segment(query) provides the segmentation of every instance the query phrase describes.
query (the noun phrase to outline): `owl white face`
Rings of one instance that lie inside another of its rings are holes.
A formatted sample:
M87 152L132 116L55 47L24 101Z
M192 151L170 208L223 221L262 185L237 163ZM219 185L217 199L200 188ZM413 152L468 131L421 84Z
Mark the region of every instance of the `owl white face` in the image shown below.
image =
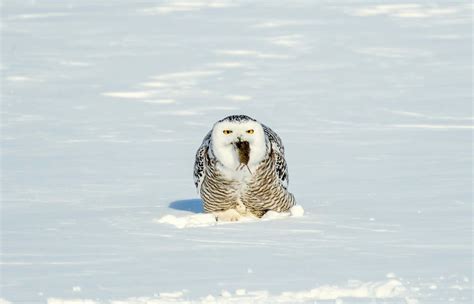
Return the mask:
M231 120L224 120L216 123L213 128L211 137L212 139L212 152L221 163L227 168L231 170L236 170L240 164L239 155L235 144L240 141L248 141L250 149L248 165L251 171L263 160L266 154L266 145L265 134L263 128L259 122L250 120L233 121Z

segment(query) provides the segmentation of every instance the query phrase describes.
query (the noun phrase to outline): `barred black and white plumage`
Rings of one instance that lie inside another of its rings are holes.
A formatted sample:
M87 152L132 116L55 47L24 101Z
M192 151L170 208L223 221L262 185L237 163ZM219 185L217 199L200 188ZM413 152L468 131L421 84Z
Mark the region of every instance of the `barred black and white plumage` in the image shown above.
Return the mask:
M288 190L288 170L284 155L284 147L279 136L268 127L245 115L232 115L217 122L206 136L196 154L194 170L194 182L203 201L204 210L215 214L221 220L237 220L242 215L251 214L260 217L270 210L281 212L289 210L295 203L295 198Z

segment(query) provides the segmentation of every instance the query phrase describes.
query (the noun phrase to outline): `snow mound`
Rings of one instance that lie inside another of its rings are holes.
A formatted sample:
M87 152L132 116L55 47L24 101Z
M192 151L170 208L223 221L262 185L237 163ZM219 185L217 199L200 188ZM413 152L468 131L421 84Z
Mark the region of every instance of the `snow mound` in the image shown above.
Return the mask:
M155 219L154 222L162 224L167 224L172 225L179 229L186 228L199 227L203 227L227 224L233 224L237 223L250 222L265 221L285 218L292 217L300 217L304 215L304 211L303 207L299 205L295 205L287 212L281 212L269 211L260 219L253 217L243 217L238 221L234 222L230 222L216 221L214 214L205 213L201 213L184 216L166 215L158 219Z
M368 282L364 283L357 281L351 282L347 287L343 288L336 286L327 285L307 291L295 292L283 292L280 297L290 301L295 299L302 300L332 300L340 298L388 298L399 297L405 294L407 290L400 281L392 278L391 280L378 282Z
M103 302L99 302L88 300L72 300L48 299L48 304L69 304L84 303L97 304L102 303L119 304L165 304L169 303L220 304L269 303L312 303L317 300L358 299L399 299L406 303L418 303L417 299L409 298L407 289L399 280L393 279L375 282L369 282L351 281L346 287L342 287L330 285L324 285L310 290L300 291L287 291L277 295L271 295L267 290L253 291L248 291L244 289L238 289L233 292L224 290L218 295L208 295L199 299L192 300L187 297L184 292L161 293L154 297L137 297Z
M196 227L211 226L218 224L215 217L213 214L208 214L198 213L200 214L195 214L187 216L178 217L173 215L166 215L159 219L154 220L155 222L173 225L178 228Z

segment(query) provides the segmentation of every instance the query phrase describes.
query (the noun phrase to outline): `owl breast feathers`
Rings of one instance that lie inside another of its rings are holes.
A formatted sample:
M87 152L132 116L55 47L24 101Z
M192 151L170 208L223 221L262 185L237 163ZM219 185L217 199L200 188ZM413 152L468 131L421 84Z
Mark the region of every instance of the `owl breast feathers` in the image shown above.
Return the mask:
M219 220L238 220L240 216L249 215L260 217L270 210L281 212L289 210L295 203L295 198L288 190L288 170L284 155L284 148L280 137L272 130L254 119L244 115L233 115L225 118L215 123L212 129L205 137L201 145L197 151L194 169L194 182L203 201L204 210L215 214Z

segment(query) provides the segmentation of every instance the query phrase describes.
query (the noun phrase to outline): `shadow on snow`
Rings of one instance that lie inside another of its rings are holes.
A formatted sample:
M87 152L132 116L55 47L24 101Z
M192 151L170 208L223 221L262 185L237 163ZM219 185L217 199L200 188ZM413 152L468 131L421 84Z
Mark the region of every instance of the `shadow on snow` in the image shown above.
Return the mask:
M183 200L180 200L169 203L169 207L176 210L189 211L195 213L202 213L204 212L203 208L202 201L201 199L187 199Z

